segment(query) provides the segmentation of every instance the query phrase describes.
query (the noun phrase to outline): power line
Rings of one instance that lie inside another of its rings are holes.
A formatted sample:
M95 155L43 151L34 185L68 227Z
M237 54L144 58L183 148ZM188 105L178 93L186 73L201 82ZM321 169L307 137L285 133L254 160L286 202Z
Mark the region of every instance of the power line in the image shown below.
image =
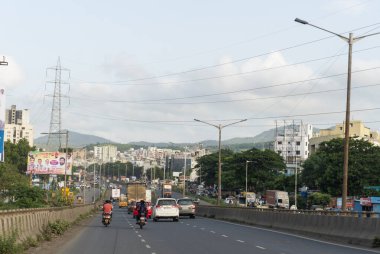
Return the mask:
M98 83L103 84L121 86L145 86L166 85L181 84L186 83L202 81L225 78L251 74L253 73L271 70L279 69L298 65L315 62L328 59L343 56L348 54L346 53L342 53L324 57L312 59L285 65L277 66L266 68L258 69L250 71L241 72L229 74L213 76L201 78L185 80L175 81L147 83L141 83L123 84L123 80L116 83L110 82L112 83ZM358 53L379 48L379 46L372 47L355 51L352 53ZM94 84L94 83L88 82L80 83L84 85Z
M193 123L193 120L151 120L131 119L122 117L102 116L99 115L93 116L86 114L75 112L67 112L72 113L78 116L87 117L96 119L115 120L130 122L147 123L159 123L164 124L183 123L181 124L188 123ZM344 109L343 111L334 111L320 112L300 114L284 115L271 116L259 117L248 117L247 120L256 120L277 119L292 118L301 117L305 117L323 115L329 115L340 114L345 113ZM380 107L375 107L373 108L368 108L356 109L350 111L352 112L358 112L373 111L380 110ZM207 121L215 121L215 122L239 120L241 118L234 118L232 119L207 119Z
M308 82L330 78L342 76L348 74L345 72L343 73L335 74L322 77L314 78L283 83L252 88L236 90L232 91L216 93L205 94L190 96L181 97L167 98L155 99L133 100L106 100L108 102L114 102L133 103L154 102L167 101L180 100L185 99L189 99L209 97L223 95L238 93L247 92L256 90L260 90L270 88L285 86L301 83ZM380 66L375 67L354 71L351 73L358 73L378 69L380 68ZM70 97L72 98L84 100L100 101L104 101L104 100L98 99L78 97Z
M278 52L288 51L288 50L311 44L331 38L335 37L333 34L332 36L324 37L316 40L305 42L277 50L259 54L258 55L242 58L231 61L225 62L226 63L215 64L187 70L160 75L141 78L121 81L106 82L86 81L81 80L83 82L95 84L108 83L108 84L113 83L115 84L120 83L125 83L130 82L147 80L154 79L171 76L199 71L207 69L214 68L226 65L235 63L249 60L255 58L260 57ZM348 31L349 32L351 32L359 30L378 25L380 24L380 22L378 22L373 24L365 26ZM348 32L344 32L340 34L343 34Z

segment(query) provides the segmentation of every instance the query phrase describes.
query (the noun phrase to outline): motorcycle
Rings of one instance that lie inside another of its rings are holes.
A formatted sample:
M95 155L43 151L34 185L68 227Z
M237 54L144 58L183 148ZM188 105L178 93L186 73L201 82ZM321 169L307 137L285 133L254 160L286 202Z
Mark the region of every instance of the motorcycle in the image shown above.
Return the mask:
M108 227L109 223L110 225L111 219L111 214L107 213L103 213L102 220L102 224L103 222L104 226Z
M138 223L140 227L141 230L146 223L145 213L144 215L144 213L141 213Z

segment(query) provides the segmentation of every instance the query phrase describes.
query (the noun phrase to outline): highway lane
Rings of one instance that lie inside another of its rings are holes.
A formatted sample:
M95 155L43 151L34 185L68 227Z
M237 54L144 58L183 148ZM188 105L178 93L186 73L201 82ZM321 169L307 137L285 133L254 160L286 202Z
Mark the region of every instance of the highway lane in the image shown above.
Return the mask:
M79 253L83 254L118 253L164 254L189 253L247 253L270 254L341 254L359 254L380 253L380 251L328 243L266 229L258 228L203 218L190 219L182 217L179 222L172 222L171 220L155 222L149 221L147 225L143 230L139 229L131 215L128 215L126 209L115 208L113 219L110 227L105 227L100 223L101 218L100 214L74 238L61 248L57 253Z

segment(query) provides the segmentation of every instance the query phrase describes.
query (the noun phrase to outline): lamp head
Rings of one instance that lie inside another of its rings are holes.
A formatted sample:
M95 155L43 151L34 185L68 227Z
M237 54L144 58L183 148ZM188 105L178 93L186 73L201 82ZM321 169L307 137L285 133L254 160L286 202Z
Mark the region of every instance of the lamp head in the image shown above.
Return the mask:
M307 21L299 19L300 18L296 18L294 21L305 25L309 24Z

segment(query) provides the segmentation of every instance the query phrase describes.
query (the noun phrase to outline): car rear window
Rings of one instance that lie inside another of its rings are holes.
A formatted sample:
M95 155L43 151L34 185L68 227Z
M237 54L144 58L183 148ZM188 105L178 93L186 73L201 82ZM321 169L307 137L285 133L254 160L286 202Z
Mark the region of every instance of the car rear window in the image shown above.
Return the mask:
M193 203L193 201L191 200L178 200L178 204L181 205L192 205Z
M158 205L162 205L160 206L167 205L174 205L176 204L175 200L159 200L158 203Z

